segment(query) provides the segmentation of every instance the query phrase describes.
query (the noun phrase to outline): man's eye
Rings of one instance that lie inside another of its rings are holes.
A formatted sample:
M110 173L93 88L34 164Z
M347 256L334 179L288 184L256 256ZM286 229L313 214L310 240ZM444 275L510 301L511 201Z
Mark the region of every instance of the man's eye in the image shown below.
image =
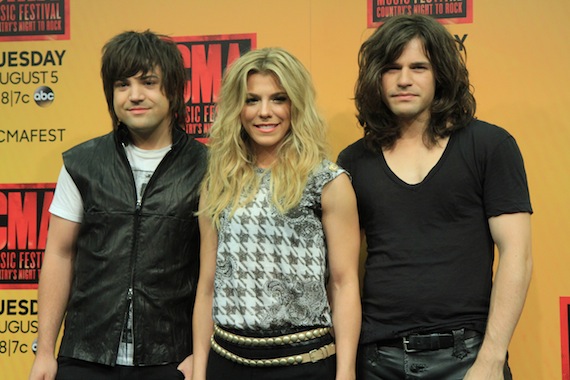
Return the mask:
M383 72L393 72L399 70L400 68L396 66L388 66L384 68Z

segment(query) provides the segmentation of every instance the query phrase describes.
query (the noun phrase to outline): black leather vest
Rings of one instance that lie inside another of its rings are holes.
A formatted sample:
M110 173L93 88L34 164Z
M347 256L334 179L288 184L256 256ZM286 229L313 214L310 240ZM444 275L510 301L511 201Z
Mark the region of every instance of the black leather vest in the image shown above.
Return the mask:
M84 205L84 217L77 241L75 268L60 355L108 365L115 365L122 330L126 320L130 300L133 305L134 365L153 365L181 361L192 352L192 313L199 268L199 233L197 219L194 215L198 207L199 189L207 164L206 147L176 128L173 133L173 145L157 168L145 189L141 204L138 204L133 176L122 145L115 132L76 146L63 154L65 166L80 191Z

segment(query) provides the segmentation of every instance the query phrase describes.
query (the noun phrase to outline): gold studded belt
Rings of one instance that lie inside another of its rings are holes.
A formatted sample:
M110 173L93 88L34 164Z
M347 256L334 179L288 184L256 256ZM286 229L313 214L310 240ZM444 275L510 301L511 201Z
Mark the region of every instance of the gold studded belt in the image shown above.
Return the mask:
M285 345L293 343L304 342L324 336L330 332L330 328L328 327L318 328L306 331L290 334L274 337L248 337L235 334L223 329L217 325L214 325L214 334L227 341L236 344L246 346L264 346Z
M212 334L211 341L211 346L214 352L227 359L242 365L258 367L283 366L287 366L308 363L313 363L331 356L336 353L334 342L316 349L314 349L306 353L283 357L263 359L251 359L242 357L232 353L219 345L215 340Z

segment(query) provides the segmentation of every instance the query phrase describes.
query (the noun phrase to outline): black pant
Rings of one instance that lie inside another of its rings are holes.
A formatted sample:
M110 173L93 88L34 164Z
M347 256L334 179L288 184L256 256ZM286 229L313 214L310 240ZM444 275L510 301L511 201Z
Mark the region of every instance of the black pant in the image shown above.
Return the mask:
M181 372L177 370L178 363L171 363L163 365L151 366L110 366L64 357L58 357L58 371L56 376L56 380L183 380L184 376Z
M462 358L454 354L454 347L444 349L408 352L401 348L381 346L375 343L362 345L359 348L357 364L357 380L399 380L406 379L429 380L462 380L469 369L474 363L482 343L482 335L465 339L466 355ZM513 380L508 363L505 362L504 375L505 380Z
M252 367L239 364L224 358L219 355L212 350L210 350L207 369L207 380L298 380L334 380L336 373L336 354L325 359L312 363L308 363L288 366L266 367Z

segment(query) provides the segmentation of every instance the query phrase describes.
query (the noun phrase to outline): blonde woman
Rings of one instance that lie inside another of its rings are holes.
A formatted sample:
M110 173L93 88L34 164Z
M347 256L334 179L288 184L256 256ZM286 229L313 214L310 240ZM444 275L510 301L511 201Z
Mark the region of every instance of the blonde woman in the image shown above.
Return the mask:
M355 196L347 173L327 159L325 124L315 107L315 94L309 73L295 57L279 47L250 51L234 62L224 77L218 105L218 113L210 135L210 159L200 203L199 221L201 233L201 264L194 316L194 380L213 379L354 379L356 351L361 320L358 278L359 228Z

